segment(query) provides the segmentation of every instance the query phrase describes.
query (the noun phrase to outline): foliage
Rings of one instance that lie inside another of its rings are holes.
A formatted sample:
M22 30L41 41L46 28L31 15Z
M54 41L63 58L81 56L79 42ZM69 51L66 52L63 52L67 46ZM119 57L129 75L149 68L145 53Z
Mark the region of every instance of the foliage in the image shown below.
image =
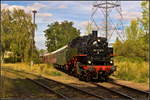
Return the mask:
M3 64L1 65L5 68L8 68L14 70L19 70L25 72L30 72L42 75L47 75L57 77L55 76L60 76L58 77L62 76L62 77L67 75L65 74L64 73L57 70L52 66L51 65L43 64L33 64L35 65L31 67L29 64L25 63L20 63L10 64L6 63L8 64Z
M55 22L49 25L48 24L48 29L45 30L44 33L45 31L46 42L46 46L48 51L50 52L58 49L65 45L74 38L78 36L79 36L80 32L81 31L77 30L74 26L73 28L73 22L63 21L65 22L58 23L60 22Z
M43 54L47 52L47 50L41 49L37 52L39 52L39 54Z
M3 9L1 12L1 19L2 27L1 29L2 39L3 55L5 51L10 51L14 52L14 57L19 58L23 61L29 61L31 57L31 44L32 38L31 38L33 34L33 30L36 26L32 23L32 18L31 14L25 13L24 10L18 9L13 9L13 11L11 11L7 9ZM35 52L34 56L37 55L36 50L35 43L33 47L33 52Z
M146 61L148 61L149 44L148 43L149 33L148 29L149 25L149 20L148 16L149 14L148 5L148 1L144 1L141 3L142 9L142 16L143 14L142 18L138 19L135 19L131 21L130 26L126 27L126 33L125 31L127 37L126 41L122 42L117 39L116 40L116 41L113 46L114 46L114 50L116 55L130 58L140 58Z
M141 3L142 11L142 18L132 20L130 24L130 26L126 27L126 34L127 38L126 41L122 42L117 39L113 46L114 47L114 51L117 56L113 59L115 59L115 64L117 65L117 69L116 74L115 72L116 77L126 80L130 80L131 81L148 83L149 74L148 71L148 63L149 45L149 39L148 41L149 35L149 12L148 1L144 1Z
M117 60L115 63L117 66L117 71L115 72L115 76L121 79L128 80L128 81L132 81L142 83L147 83L148 85L149 73L148 69L149 71L148 64L149 63L141 61L137 61L137 59L136 59L133 61L130 60L132 59L124 58L123 56L124 60L120 62L120 61Z
M117 62L129 62L136 63L140 63L144 61L142 58L138 57L130 58L122 56L118 56L114 57L114 60Z
M139 28L139 24L138 24L137 20L133 19L135 20L132 20L130 26L129 25L126 29L127 39L130 40L137 40L140 36Z
M149 2L148 1L144 1L141 3L142 11L142 19L139 19L142 26L142 28L144 31L143 30L144 34L144 35L148 35L149 33Z

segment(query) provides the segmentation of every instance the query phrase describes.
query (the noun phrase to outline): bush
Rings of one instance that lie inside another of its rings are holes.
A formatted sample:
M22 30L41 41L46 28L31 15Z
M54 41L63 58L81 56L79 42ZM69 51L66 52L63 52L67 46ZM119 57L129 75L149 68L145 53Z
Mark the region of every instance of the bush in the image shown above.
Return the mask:
M149 76L148 72L149 70L148 63L146 62L139 62L135 61L137 62L130 61L130 59L128 59L128 61L117 62L115 63L117 66L117 71L115 72L115 76L121 79L127 80L129 81L133 81L141 83L141 82L144 83L148 83Z
M131 57L133 58L129 57L119 56L116 57L114 57L114 60L117 62L122 62L126 61L128 62L132 62L135 63L133 62L137 63L135 62L140 63L144 61L145 60L139 57Z

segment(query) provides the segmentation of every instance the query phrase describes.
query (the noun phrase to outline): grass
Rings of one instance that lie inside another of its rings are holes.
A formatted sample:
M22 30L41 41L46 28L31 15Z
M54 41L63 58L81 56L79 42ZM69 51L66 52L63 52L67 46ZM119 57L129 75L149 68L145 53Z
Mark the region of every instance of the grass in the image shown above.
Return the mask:
M14 64L8 63L6 64L2 64L3 67L11 68L15 70L19 70L27 72L32 72L33 73L45 75L56 76L61 76L62 74L62 73L58 71L53 67L51 65L43 64L36 64L33 66L28 65L30 64L24 63L16 63Z
M148 62L140 61L141 62L137 61L138 62L134 61L135 62L131 61L115 61L115 65L117 65L117 71L115 73L115 77L125 80L130 81L132 81L140 83L144 83L148 84L149 83L148 79L149 81L149 66Z
M125 60L115 60L115 65L117 65L117 70L114 74L115 77L119 78L124 80L137 82L140 83L144 83L148 84L149 82L149 66L148 62L146 62L139 60L138 61L134 60L129 60L123 59ZM37 64L33 66L32 67L25 63L16 63L14 64L2 64L2 66L10 68L17 70L25 71L28 72L32 72L38 74L40 74L53 77L57 77L62 78L66 80L68 76L67 76L63 73L57 70L53 67L51 65L43 64L39 64L39 65Z

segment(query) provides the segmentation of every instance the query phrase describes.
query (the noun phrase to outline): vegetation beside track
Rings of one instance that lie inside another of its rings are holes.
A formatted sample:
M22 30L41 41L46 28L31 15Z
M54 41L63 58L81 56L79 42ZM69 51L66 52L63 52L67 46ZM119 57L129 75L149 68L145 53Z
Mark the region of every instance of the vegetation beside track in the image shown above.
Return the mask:
M148 84L148 80L149 78L148 73L149 75L148 71L149 71L148 63L143 61L138 61L126 59L121 59L123 60L115 60L115 65L117 65L117 70L114 75L117 78L124 80L131 81L139 83L144 83ZM14 64L8 63L10 64L2 64L2 66L7 68L11 68L15 70L25 71L26 72L30 72L34 73L48 76L53 77L59 77L64 79L65 80L70 80L70 78L66 78L69 76L65 74L64 73L57 70L51 65L43 64L35 64L35 65L31 67L31 66L25 63L18 63Z
M117 65L117 71L115 73L115 77L117 77L117 78L129 81L133 81L139 83L144 83L148 84L149 83L148 79L149 81L149 63L144 61L137 61L129 59L127 59L123 58L125 59L121 61L120 59L119 61L117 60L115 61L115 65Z
M1 65L5 68L10 68L16 70L18 70L26 72L30 72L42 75L47 75L56 77L59 76L64 76L67 75L55 69L52 65L42 64L34 64L34 66L30 66L29 64L25 63L16 63L14 64L10 63L6 63L8 64L3 64Z
M125 31L126 37L125 41L120 41L118 37L113 45L114 50L114 54L118 56L118 57L115 58L115 63L118 67L118 69L115 76L125 80L138 82L141 83L147 83L148 85L149 73L149 35L149 3L148 1L145 1L141 2L141 18L132 19L129 26L125 27Z

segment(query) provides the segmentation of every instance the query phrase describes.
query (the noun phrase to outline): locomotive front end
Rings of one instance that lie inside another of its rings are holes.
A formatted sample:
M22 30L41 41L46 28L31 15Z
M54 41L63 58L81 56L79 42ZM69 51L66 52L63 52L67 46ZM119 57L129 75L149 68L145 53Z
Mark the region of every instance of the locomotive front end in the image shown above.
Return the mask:
M87 65L83 67L85 71L86 70L88 71L86 72L93 74L91 75L93 79L98 79L107 80L110 75L115 71L116 71L116 66L114 66L114 63L112 58L113 52L113 48L109 47L108 48L108 43L106 38L102 37L97 37L97 31L93 31L93 38L88 41L88 58ZM90 72L91 71L93 72Z

